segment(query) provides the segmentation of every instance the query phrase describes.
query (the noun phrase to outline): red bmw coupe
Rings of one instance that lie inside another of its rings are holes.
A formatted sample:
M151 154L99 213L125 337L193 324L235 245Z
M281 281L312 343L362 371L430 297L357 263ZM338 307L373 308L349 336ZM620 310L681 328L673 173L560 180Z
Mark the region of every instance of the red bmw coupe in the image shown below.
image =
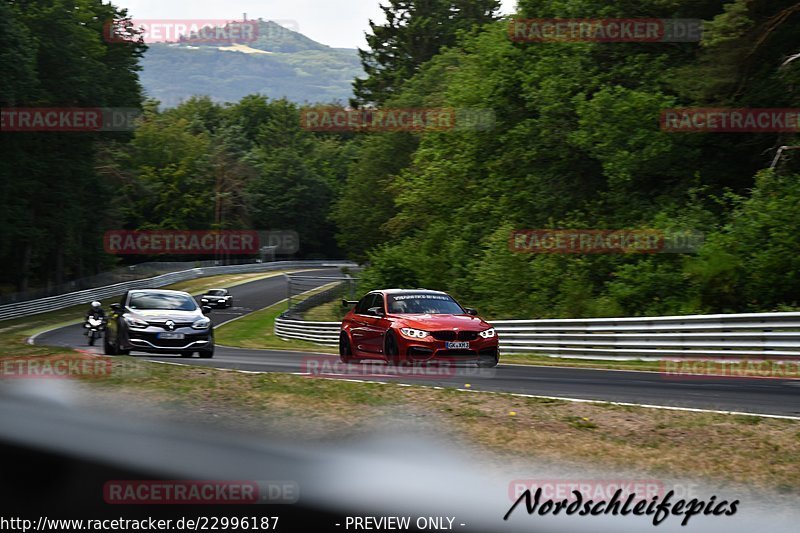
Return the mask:
M463 362L474 362L483 367L496 367L499 362L499 340L495 328L477 316L476 310L463 307L447 294L439 291L394 289L374 291L366 295L358 302L343 302L355 306L345 317L341 327L339 347L341 360L346 363L368 360L384 360L389 364L436 361Z

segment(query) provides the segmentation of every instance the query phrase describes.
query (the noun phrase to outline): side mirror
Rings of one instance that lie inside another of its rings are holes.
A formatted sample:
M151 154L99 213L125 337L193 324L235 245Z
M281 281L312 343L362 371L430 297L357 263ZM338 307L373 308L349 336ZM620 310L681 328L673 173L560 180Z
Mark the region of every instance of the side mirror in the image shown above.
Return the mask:
M478 316L478 312L476 309L472 308L465 308L466 313L469 315L474 316Z
M381 317L385 316L385 312L382 307L373 307L368 310L369 314L374 316Z
M356 301L350 301L342 299L342 306L345 307L351 307L356 305L360 302Z
M122 308L121 304L117 303L114 303L110 305L110 309L116 313L120 313L122 310Z
M212 308L209 306L202 306L201 309L203 313L204 314L206 315L212 312Z

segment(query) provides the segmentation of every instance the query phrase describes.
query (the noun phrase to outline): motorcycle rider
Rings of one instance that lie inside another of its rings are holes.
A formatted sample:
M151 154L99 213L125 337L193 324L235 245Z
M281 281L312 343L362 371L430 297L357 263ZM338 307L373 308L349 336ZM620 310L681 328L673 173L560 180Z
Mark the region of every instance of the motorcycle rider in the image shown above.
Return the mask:
M106 319L106 315L101 303L97 301L95 301L90 304L90 307L85 318L84 325L84 335L88 336L89 328L88 322L90 318L99 318L105 323Z

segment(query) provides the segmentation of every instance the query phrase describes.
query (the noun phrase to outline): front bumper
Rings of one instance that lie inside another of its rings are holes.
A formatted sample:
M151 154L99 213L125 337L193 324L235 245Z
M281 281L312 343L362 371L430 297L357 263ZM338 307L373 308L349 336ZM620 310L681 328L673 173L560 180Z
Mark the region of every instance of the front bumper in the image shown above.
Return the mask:
M178 353L186 351L211 351L214 347L213 329L199 330L188 327L177 328L173 333L184 334L184 339L162 339L158 337L166 331L162 328L152 326L146 329L129 329L123 343L124 349L152 353Z
M489 339L478 338L477 340L469 341L469 349L449 349L446 341L437 340L432 338L420 339L411 339L401 336L399 340L400 353L409 361L414 362L446 361L453 362L475 362L485 359L492 359L499 356L499 341L497 337Z

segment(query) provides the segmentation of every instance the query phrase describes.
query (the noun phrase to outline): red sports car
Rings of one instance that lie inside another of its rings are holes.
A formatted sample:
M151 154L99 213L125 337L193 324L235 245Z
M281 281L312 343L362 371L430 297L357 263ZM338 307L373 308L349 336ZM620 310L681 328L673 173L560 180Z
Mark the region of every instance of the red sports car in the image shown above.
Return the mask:
M385 360L388 364L425 362L439 360L454 362L474 362L483 367L496 367L499 361L499 341L497 333L492 326L477 316L476 310L463 307L447 294L439 291L394 289L371 292L358 302L343 302L355 306L343 319L340 336L340 358L346 363L368 360Z

